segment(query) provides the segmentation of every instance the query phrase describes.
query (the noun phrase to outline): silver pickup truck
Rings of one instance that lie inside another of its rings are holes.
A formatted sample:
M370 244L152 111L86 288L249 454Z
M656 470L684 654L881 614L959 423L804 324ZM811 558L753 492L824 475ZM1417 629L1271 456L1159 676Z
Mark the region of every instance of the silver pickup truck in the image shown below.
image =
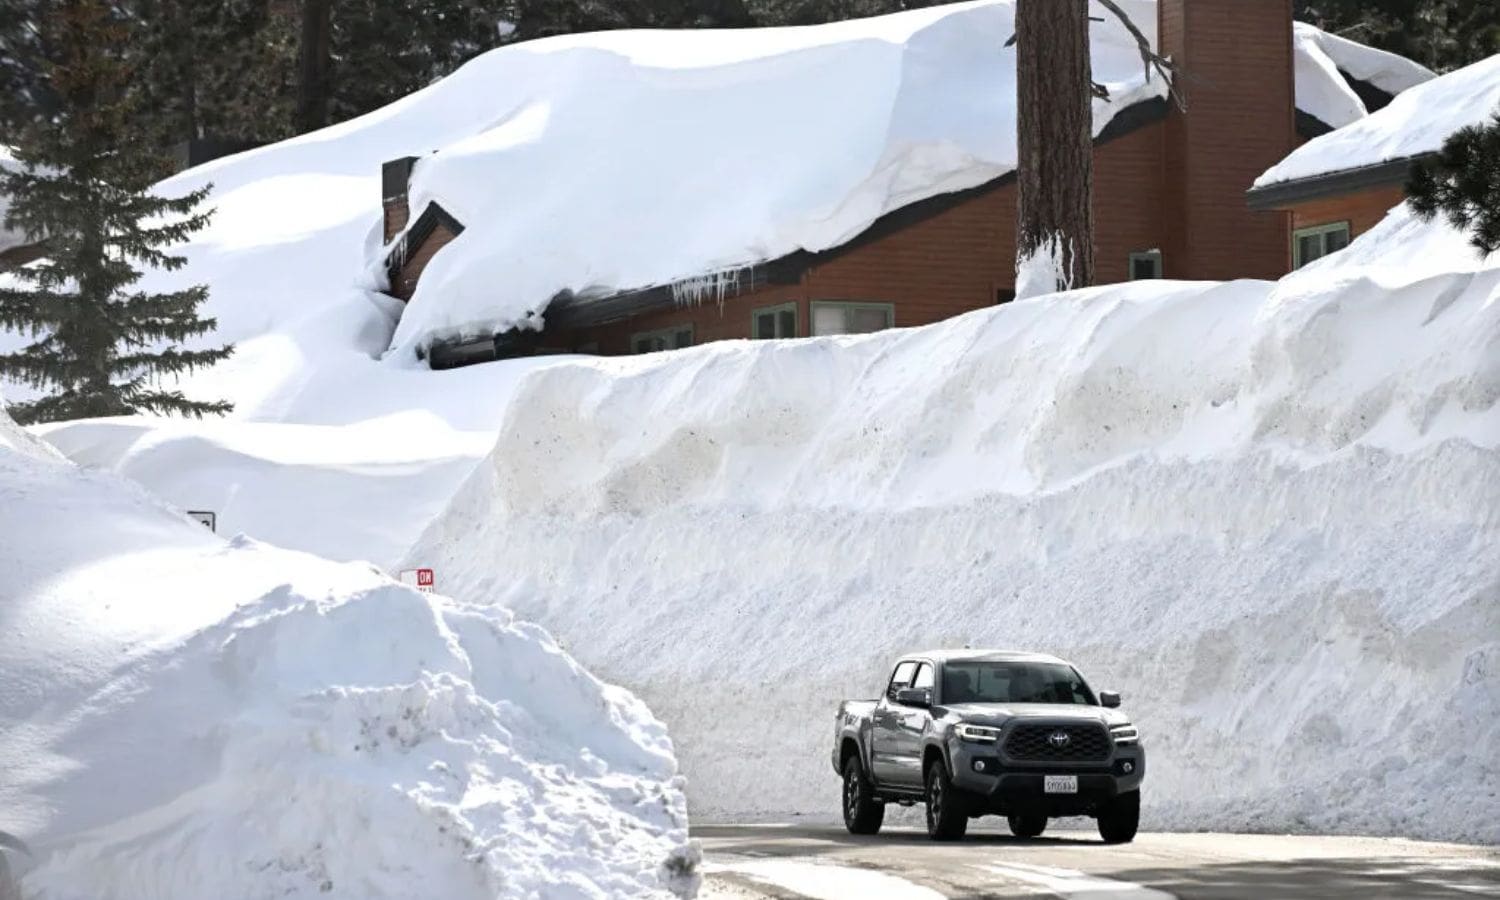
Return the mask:
M927 831L934 840L957 840L964 835L969 819L991 814L1006 815L1011 831L1019 837L1038 837L1052 817L1092 816L1105 842L1131 842L1137 831L1145 757L1138 730L1119 709L1120 695L1106 690L1095 694L1073 665L1049 655L1006 651L950 650L910 654L896 662L881 698L869 701L843 701L837 714L832 763L843 779L843 817L851 834L877 834L888 802L910 805L925 800Z

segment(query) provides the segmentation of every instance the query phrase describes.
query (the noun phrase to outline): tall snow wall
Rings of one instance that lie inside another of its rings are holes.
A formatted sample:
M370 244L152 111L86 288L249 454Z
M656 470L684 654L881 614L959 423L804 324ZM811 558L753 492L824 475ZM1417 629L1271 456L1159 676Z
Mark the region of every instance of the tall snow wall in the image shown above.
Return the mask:
M1351 831L1499 842L1500 625L1500 270L1433 275L1322 267L1273 283L1139 283L1040 298L922 328L860 338L713 344L692 351L540 369L521 384L495 451L412 554L461 595L507 604L545 624L593 669L638 691L672 728L696 821L838 815L838 786L829 759L837 701L876 696L893 655L933 645L1038 649L1073 659L1097 687L1121 689L1149 747L1145 813L1150 828ZM1403 221L1403 247L1430 230ZM1379 259L1367 242L1347 258Z

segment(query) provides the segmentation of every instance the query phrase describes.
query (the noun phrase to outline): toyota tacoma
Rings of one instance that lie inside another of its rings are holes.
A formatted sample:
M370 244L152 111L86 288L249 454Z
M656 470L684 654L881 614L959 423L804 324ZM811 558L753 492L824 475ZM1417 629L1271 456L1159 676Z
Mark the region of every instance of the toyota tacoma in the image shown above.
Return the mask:
M928 835L936 841L962 838L970 819L992 814L1006 816L1011 832L1020 837L1040 836L1051 817L1080 816L1095 817L1101 837L1108 843L1131 842L1137 831L1145 757L1138 730L1121 710L1118 692L1094 692L1072 664L1049 655L1003 651L948 650L912 654L897 661L879 700L844 701L838 709L832 763L843 780L843 815L847 829L854 834L877 834L888 803L910 805L925 801Z

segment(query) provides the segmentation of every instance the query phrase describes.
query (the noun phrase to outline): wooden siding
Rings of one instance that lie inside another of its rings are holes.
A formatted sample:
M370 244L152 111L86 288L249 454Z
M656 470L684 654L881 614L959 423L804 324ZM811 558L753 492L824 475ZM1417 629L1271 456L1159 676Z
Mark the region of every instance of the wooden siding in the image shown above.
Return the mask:
M410 252L393 281L390 293L404 301L409 301L413 295L423 270L437 253L457 236L455 232L442 223L438 223L433 229L431 235Z
M1388 211L1403 201L1404 191L1401 185L1389 185L1351 193L1346 195L1309 201L1290 207L1292 218L1292 229L1297 229L1345 221L1350 223L1351 238L1367 232L1382 220Z

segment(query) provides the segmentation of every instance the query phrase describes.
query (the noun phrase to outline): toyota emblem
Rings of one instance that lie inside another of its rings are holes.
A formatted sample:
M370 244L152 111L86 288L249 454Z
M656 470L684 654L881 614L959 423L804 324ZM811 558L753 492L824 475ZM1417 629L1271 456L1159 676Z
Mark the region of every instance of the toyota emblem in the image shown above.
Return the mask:
M1049 744L1055 748L1061 749L1069 745L1071 739L1069 734L1065 731L1060 730L1052 733L1048 738Z

